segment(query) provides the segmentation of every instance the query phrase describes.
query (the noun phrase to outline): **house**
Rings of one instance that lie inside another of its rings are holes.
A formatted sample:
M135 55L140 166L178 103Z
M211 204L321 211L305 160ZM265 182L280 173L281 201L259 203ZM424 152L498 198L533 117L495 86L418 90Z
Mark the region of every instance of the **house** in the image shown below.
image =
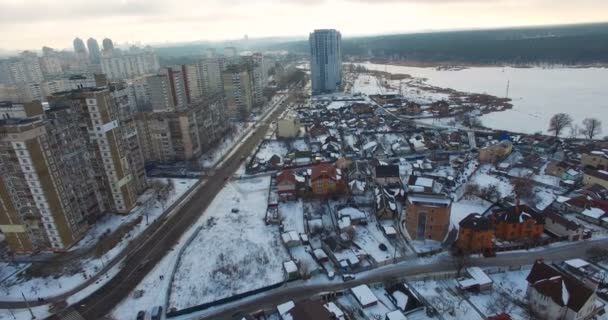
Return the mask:
M422 111L420 104L413 102L412 103L411 101L407 103L404 109L404 112L407 114L412 115L416 115L421 113Z
M435 180L432 178L418 176L414 175L410 175L408 182L408 190L412 192L424 192L429 193L434 192Z
M456 243L457 248L465 252L486 252L489 250L493 250L494 246L494 239L495 233L491 222L488 218L476 213L472 213L460 221L458 236Z
M319 196L324 197L343 192L345 187L341 172L342 171L329 164L320 164L313 167L311 171L310 183L313 194Z
M322 136L329 135L329 129L323 125L317 122L308 128L308 132L311 137L318 137Z
M350 289L352 293L361 306L365 308L378 304L378 299L368 286L364 284L361 285L357 286Z
M294 138L298 136L300 131L300 125L299 121L297 117L286 117L278 120L277 125L277 138Z
M276 178L277 192L279 196L280 200L285 201L295 200L297 195L297 189L298 180L295 174L289 170L283 170ZM302 177L300 178L303 180L305 179Z
M608 150L603 150L593 151L589 153L585 153L581 155L581 166L588 168L594 168L598 170L608 170Z
M449 114L449 104L448 102L444 100L440 100L440 101L433 102L431 105L431 109L434 113L438 113L440 115L445 115Z
M547 166L545 170L545 174L561 178L563 175L570 167L566 162L560 161L550 161L547 165Z
M368 162L364 161L352 161L349 166L347 173L349 181L357 180L360 181L368 181L371 179L372 175L371 169L369 167Z
M584 170L583 183L583 184L588 185L596 184L600 185L605 188L608 188L608 171L602 170L596 170L588 168Z
M376 205L376 216L380 219L392 219L396 217L397 213L397 207L395 198L390 192L390 191L383 187L378 187L375 189Z
M493 210L489 217L495 229L495 235L497 239L509 241L538 239L543 234L545 221L544 216L535 210L526 205L520 205L518 199L518 203L514 206L503 208Z
M299 276L298 268L296 264L293 260L283 262L283 266L289 280L297 279Z
M548 206L542 213L545 217L545 223L544 230L553 235L560 237L567 237L571 241L575 241L583 239L584 232L584 228L582 225L570 220L556 212Z
M290 301L276 307L281 320L309 320L313 319L324 320L328 320L337 319L336 314L325 305L324 305L322 300L305 300L296 302ZM341 309L336 307L337 311Z
M511 142L507 140L504 140L499 143L494 144L479 150L479 161L482 163L495 163L500 160L503 159L512 152L513 147Z
M358 115L369 114L373 114L374 110L371 105L364 103L354 103L351 107L352 112Z
M473 291L477 292L491 289L493 282L488 276L481 268L477 267L470 267L466 269L466 278L458 281L458 289L466 291Z
M443 195L438 194L418 193L414 193L407 195L405 220L402 222L405 226L411 238L415 240L422 240L426 239L439 241L443 241L449 230L450 223L451 203L451 199Z
M374 172L374 178L376 182L381 185L391 185L400 184L401 182L399 171L399 165L376 165Z
M527 278L528 285L527 289L527 293L530 309L536 316L542 319L560 319L569 320L588 319L592 317L597 311L595 304L596 296L595 291L587 287L579 280L548 265L541 261L536 261L531 270Z
M385 320L407 320L407 318L400 310L396 310L391 312L386 313L385 318Z

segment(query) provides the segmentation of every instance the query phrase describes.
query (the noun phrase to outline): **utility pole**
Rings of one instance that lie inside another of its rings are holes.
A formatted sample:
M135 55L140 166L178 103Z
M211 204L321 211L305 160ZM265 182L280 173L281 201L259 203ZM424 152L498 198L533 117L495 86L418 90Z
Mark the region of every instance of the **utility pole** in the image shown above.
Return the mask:
M510 81L508 79L507 83L506 92L506 96L504 97L508 98L509 94Z

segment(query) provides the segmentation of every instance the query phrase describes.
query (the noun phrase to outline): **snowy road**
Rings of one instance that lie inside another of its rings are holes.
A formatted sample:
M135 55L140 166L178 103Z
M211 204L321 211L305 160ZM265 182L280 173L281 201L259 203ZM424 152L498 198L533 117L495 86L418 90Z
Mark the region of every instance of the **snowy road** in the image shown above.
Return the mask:
M446 255L425 260L417 259L408 260L397 264L382 267L358 274L356 280L345 282L338 280L329 280L325 278L315 278L306 282L302 281L290 283L280 288L224 305L188 315L172 318L177 320L210 319L231 319L232 315L240 311L249 312L273 307L286 301L304 299L320 293L347 289L360 284L378 282L388 279L411 276L428 273L455 271L456 267L452 258ZM543 258L546 262L561 261L574 258L587 258L586 250L593 246L603 246L608 245L608 239L584 241L553 247L522 252L503 253L493 258L471 258L470 265L483 267L504 266L514 266L531 265L535 260Z

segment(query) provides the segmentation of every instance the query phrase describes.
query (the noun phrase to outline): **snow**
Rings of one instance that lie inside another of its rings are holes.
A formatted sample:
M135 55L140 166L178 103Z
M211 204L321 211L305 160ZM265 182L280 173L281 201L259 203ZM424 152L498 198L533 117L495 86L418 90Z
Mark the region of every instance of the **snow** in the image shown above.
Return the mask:
M292 202L280 202L278 208L280 217L283 219L282 222L285 230L294 230L300 233L305 233L304 225L303 208L303 204L301 200Z
M407 305L409 298L406 294L398 290L397 290L392 293L392 297L395 299L396 303L396 305L400 310L404 311Z
M255 154L256 158L263 162L266 162L270 160L272 156L277 155L282 159L288 154L288 150L284 143L280 141L264 141L261 145L260 150Z
M168 308L181 309L213 301L237 294L246 292L282 282L285 278L282 263L291 259L281 243L278 230L264 224L270 178L265 177L228 183L216 197L201 218L202 230L196 234L189 246L185 248L176 271ZM237 213L230 212L232 208L240 209ZM233 281L236 277L240 281Z
M290 260L291 261L284 262L283 265L285 269L288 274L294 273L298 271L298 267L296 266L295 262Z
M429 178L422 177L418 177L416 180L416 185L419 186L427 187L429 188L433 186L434 180Z
M338 211L338 215L341 216L347 216L351 218L349 219L365 219L366 217L366 213L356 208L351 207L348 207L341 209Z
M386 319L389 320L407 320L406 316L400 311L399 310L395 310L386 314Z
M344 313L334 302L330 302L324 305L324 307L338 319L344 319Z
M482 214L493 204L485 200L478 198L474 199L476 200L462 199L459 201L452 203L450 218L453 225L458 229L460 221L470 214L475 213Z
M467 273L472 278L458 281L459 285L463 288L469 288L475 285L484 286L492 283L492 280L478 267L471 267L466 269Z
M491 128L529 133L541 130L546 132L551 116L557 113L565 113L571 115L574 123L581 123L583 119L593 114L604 123L608 123L608 113L601 111L608 109L608 91L605 90L604 79L608 78L608 68L550 68L472 67L460 71L438 70L434 68L426 68L399 66L364 63L363 66L370 70L387 71L392 73L409 74L415 77L428 79L428 83L435 86L467 92L480 93L486 93L504 98L508 81L510 82L509 97L513 99L513 109L483 115L481 120L484 125Z
M570 266L577 269L582 268L589 265L589 263L588 262L584 260L579 258L574 258L576 259L570 259L563 262Z
M359 302L364 308L378 302L377 298L367 285L364 284L351 288L351 291L356 298Z
M203 167L207 168L211 168L216 166L222 159L225 155L229 154L231 150L249 134L255 122L237 122L233 124L236 130L236 131L228 135L225 135L223 139L220 144L216 146L211 150L203 155L200 159L200 163Z
M14 300L22 300L22 291L28 299L34 299L39 297L46 298L51 297L75 288L87 279L96 274L110 261L120 253L126 246L149 226L151 222L158 218L165 211L161 204L152 199L151 207L147 210L149 223L146 223L143 207L136 207L128 215L108 215L90 229L82 240L76 244L72 250L82 250L94 246L98 240L100 235L109 230L114 232L120 225L134 221L139 217L143 217L140 223L134 225L133 229L113 248L100 257L95 258L88 255L81 259L74 261L69 270L42 278L32 278L28 279L19 276L19 272L13 274L5 279L1 279L5 288L2 293L2 299L7 301ZM174 187L166 203L165 208L171 205L198 181L194 179L172 179ZM140 200L150 197L150 191L140 196ZM76 294L74 299L86 293L88 288ZM113 275L113 268L108 275ZM157 180L168 181L164 178ZM153 181L158 179L149 179Z
M377 77L367 74L360 74L355 81L352 88L352 94L360 93L368 95L387 94L393 94L398 92L394 91L389 92L386 88L383 87L380 81Z
M604 210L603 210L599 208L590 208L585 210L580 214L596 219L598 219L605 214Z
M568 291L564 281L562 279L562 286L561 284L562 290L562 301L563 305L567 305L569 300L570 295Z
M374 223L370 223L367 225L360 225L355 227L355 233L352 241L375 260L375 261L380 262L391 260L395 254L398 258L400 254L397 250L396 252L392 243L386 239L379 227ZM384 244L388 249L384 251L379 248L379 244Z
M289 311L295 307L295 303L292 301L288 301L288 302L278 305L277 308L278 313L282 316L286 315Z

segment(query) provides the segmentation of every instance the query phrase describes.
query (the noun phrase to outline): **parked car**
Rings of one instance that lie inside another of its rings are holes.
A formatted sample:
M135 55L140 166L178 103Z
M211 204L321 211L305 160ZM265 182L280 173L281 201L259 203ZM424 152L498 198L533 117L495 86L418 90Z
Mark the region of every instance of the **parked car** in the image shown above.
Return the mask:
M352 280L356 279L355 278L355 276L351 274L343 274L342 277L343 281L346 282Z
M140 310L137 314L136 320L145 320L146 315L146 311Z
M160 320L162 315L162 310L163 310L162 306L156 306L152 309L151 314L151 319L154 320Z

